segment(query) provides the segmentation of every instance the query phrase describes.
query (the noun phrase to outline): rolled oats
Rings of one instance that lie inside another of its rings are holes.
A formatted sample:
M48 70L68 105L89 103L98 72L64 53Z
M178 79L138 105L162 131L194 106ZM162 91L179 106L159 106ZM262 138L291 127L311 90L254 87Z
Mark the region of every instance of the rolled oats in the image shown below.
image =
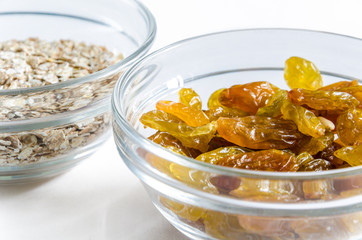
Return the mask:
M12 40L0 43L0 90L40 87L59 83L77 78L84 77L107 67L122 59L122 55L117 56L104 47L75 42L71 40L63 40L50 42L33 38L22 41ZM106 113L78 122L62 126L24 132L8 133L0 133L0 166L17 165L25 164L48 160L87 144L94 140L109 128L110 120L110 113ZM19 94L12 94L0 95L0 121L12 121L41 118L83 108L111 94L114 85L120 73L91 81L86 81L68 86L46 90L41 90Z

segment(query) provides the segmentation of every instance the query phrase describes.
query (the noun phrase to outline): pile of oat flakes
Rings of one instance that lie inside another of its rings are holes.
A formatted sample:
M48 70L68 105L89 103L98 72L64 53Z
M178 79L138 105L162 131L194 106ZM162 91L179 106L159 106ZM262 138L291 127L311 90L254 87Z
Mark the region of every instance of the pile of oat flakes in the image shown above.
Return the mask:
M31 88L54 84L77 78L83 77L103 69L122 59L122 55L116 56L104 47L77 42L71 40L49 41L40 40L36 38L30 38L24 41L12 40L0 43L0 91L10 89ZM109 112L80 122L62 126L25 132L0 133L0 166L19 165L48 160L90 143L109 128L110 121ZM12 94L0 95L0 121L13 121L39 118L83 108L94 102L103 98L111 93L118 75L65 87L50 90L30 92L19 94Z

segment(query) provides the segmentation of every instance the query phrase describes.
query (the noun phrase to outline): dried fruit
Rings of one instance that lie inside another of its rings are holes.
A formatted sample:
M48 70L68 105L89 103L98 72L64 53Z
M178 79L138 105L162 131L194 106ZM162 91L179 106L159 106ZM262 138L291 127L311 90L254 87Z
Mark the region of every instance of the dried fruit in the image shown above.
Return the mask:
M346 87L349 87L358 85L358 80L355 80L351 81L341 81L328 85L325 86L318 89L318 90L327 91L337 91Z
M360 85L353 85L353 86L342 88L337 91L339 91L348 93L357 99L360 103L358 106L358 108L362 108L362 86Z
M279 117L277 116L281 115L281 108L284 102L287 98L288 92L285 90L279 89L281 90L276 91L276 93L271 96L267 103L264 107L259 108L255 115L258 116L275 117Z
M212 93L208 101L208 106L209 110L205 111L205 112L211 121L217 120L220 117L241 117L249 115L248 113L241 110L237 108L231 108L224 106L220 103L219 99L220 93L226 88L222 88Z
M304 198L307 199L321 199L321 198L335 193L334 192L333 182L329 180L311 180L309 181L305 181L303 182L303 186Z
M311 155L315 155L319 152L323 150L333 143L334 139L334 134L330 132L327 132L325 135L317 138L310 137L308 141L300 147L299 152L307 152L311 154Z
M241 85L235 85L222 91L219 96L219 100L222 105L231 108L237 108L243 111L251 114L255 114L259 108L265 106L268 99L276 92L277 88L271 84L267 82L251 82L253 83L248 83Z
M345 161L346 162L351 166L358 166L362 165L362 145L357 145L353 146L350 146L341 148L334 152L334 155L339 158Z
M152 128L162 132L167 132L173 136L181 141L184 146L191 148L197 149L203 152L207 151L209 142L214 136L216 132L217 126L216 122L212 122L197 128L191 127L184 123L176 117L170 114L157 110L153 110L142 115L140 120L144 125Z
M193 89L189 88L182 88L179 92L179 94L180 102L186 105L187 106L200 110L202 109L202 102L200 97Z
M359 141L362 141L362 109L353 108L346 111L340 115L337 119L336 129L339 139L346 145L352 145Z
M282 149L289 148L295 145L302 136L298 131L296 126L292 121L258 116L246 116L248 117L236 118L219 118L217 122L218 126L217 130L220 136L229 141L237 145L253 149Z
M195 158L196 157L200 154L200 151L197 150L192 148L185 147L178 139L174 137L170 134L165 132L156 132L155 134L151 135L148 139L160 145L165 147L169 147L171 146L177 149L181 150L181 152L185 155L189 157Z
M189 205L186 205L172 200L162 197L161 196L160 201L165 207L169 209L180 217L192 221L196 221L204 217L206 212L204 209L197 207Z
M197 160L213 164L217 164L220 159L233 155L236 155L250 151L251 150L248 150L238 146L231 146L229 147L223 147L216 149L212 151L209 151L198 156L196 159Z
M185 122L187 124L192 127L198 127L209 123L210 122L208 118L203 111L184 105L186 104L176 102L168 101L164 101L160 100L162 101L157 102L156 107L157 109L173 115L179 118Z
M259 179L245 178L241 178L240 184L238 188L230 192L230 196L231 195L238 198L250 200L255 201L269 201L276 202L280 201L285 202L294 202L299 200L298 193L299 195L298 189L295 184L290 181L286 180L273 180Z
M273 171L286 172L284 171L293 172L298 169L297 159L293 155L283 151L273 149L271 150L267 150L252 152L244 153L237 155L233 155L222 159L218 161L218 165L236 168L249 169L254 170Z
M318 117L316 117L314 113L303 107L292 103L288 100L285 100L281 108L282 117L285 119L293 121L298 127L298 130L304 134L317 138L322 137L325 133L325 127L322 123Z
M311 90L315 90L323 86L322 78L320 73L316 66L311 62L305 59L298 57L291 57L285 62L284 77L288 85L291 89L296 88L301 88Z
M211 179L210 173L203 171L198 171L175 163L171 163L170 166L170 170L174 177L190 186L201 190L207 192L214 193L218 193L218 191L216 187L210 182L210 177Z
M343 111L357 106L361 103L357 99L350 94L344 92L326 91L318 91L320 90L313 91L297 88L298 89L293 89L289 91L288 97L294 104L301 105L305 105L313 109L320 110L336 110Z
M217 186L218 191L221 193L227 194L231 191L238 188L240 184L241 181L240 178L223 175L219 175L211 178L210 181L216 188Z
M324 149L318 153L315 157L318 158L324 159L330 162L334 167L338 167L343 165L344 163L344 161L335 156L334 157L334 152L340 148L342 147L334 141L333 143L329 145Z

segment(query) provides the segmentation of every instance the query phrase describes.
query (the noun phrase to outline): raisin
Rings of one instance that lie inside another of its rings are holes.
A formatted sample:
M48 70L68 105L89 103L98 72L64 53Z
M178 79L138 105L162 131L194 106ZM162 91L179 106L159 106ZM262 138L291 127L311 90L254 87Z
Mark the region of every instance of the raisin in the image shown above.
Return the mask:
M357 99L360 103L358 106L358 108L362 108L362 85L355 85L353 86L347 87L337 90L339 91L348 93Z
M311 154L311 155L315 155L319 152L323 150L333 143L334 139L334 134L331 132L327 132L325 135L317 138L309 138L309 141L302 145L300 149L298 150L301 152L307 152Z
M162 132L167 132L182 142L183 145L190 148L194 148L204 152L208 150L208 145L209 141L213 138L216 132L217 126L216 122L212 122L208 124L195 128L188 125L177 119L173 115L162 112L158 110L155 110L145 113L141 116L140 120L144 125L152 128Z
M160 197L160 202L161 202L163 206L170 210L180 217L186 219L190 221L196 221L204 217L206 213L204 209L197 207L189 205L187 205L174 201L171 200L164 197Z
M165 132L156 132L155 134L151 135L148 139L160 145L165 147L170 146L172 146L176 148L181 150L184 154L185 155L189 157L194 158L200 155L200 151L197 150L192 148L185 147L178 139L174 137L170 134Z
M304 134L307 135L318 138L319 137L323 136L325 133L325 127L317 116L311 111L301 106L293 104L289 100L285 100L281 108L282 117L285 119L293 121L298 127L298 130Z
M229 141L239 146L254 149L284 149L289 148L296 144L298 140L302 137L302 134L298 131L296 126L292 121L258 116L246 116L248 117L236 118L219 118L217 122L218 126L217 130L220 136Z
M303 187L304 197L306 200L315 199L320 199L323 197L333 194L335 190L333 186L333 182L329 180L309 180L303 182Z
M253 83L248 83L241 85L235 85L222 91L219 96L219 100L222 105L231 108L237 108L243 111L251 114L255 114L259 108L265 106L269 98L275 93L276 87L271 84L267 82L251 82Z
M339 138L345 145L352 145L359 141L362 141L362 109L358 109L354 108L355 109L350 109L346 111L337 118L336 130Z
M179 118L185 122L187 124L192 127L198 127L209 123L210 122L208 118L204 112L200 110L184 105L186 104L170 101L162 101L162 100L157 102L156 107L157 109L173 115Z
M210 177L211 179L210 173L203 171L198 171L194 169L183 166L175 163L171 163L170 166L170 171L173 175L175 178L191 187L199 189L206 192L213 193L218 193L218 191L216 187L210 182Z
M284 102L287 98L287 96L288 92L285 90L279 90L274 94L273 94L264 107L259 108L255 115L259 116L274 117L278 117L280 114L281 116L281 108Z
M232 146L230 147L223 147L216 149L212 151L209 151L198 156L196 159L197 160L213 164L217 164L217 162L223 158L233 155L235 155L247 152L249 150L244 149L241 147L236 146Z
M351 166L358 166L362 165L362 145L357 145L353 146L350 146L341 148L334 152L334 155L339 158L345 161L346 162Z
M186 105L195 109L200 110L202 109L202 102L200 97L193 89L189 88L182 88L179 92L179 96L180 102Z
M211 140L209 143L209 146L208 151L212 151L218 148L227 147L235 146L235 144L228 141L221 137L217 135L215 135Z
M314 159L303 165L297 170L300 171L313 171L315 172L320 171L333 169L333 168L332 164L328 161L323 159Z
M318 153L315 157L315 158L319 158L324 159L328 161L335 167L337 167L343 165L344 161L335 156L334 157L334 152L340 148L342 147L338 144L334 142L333 143L329 145L324 149Z
M337 91L343 88L354 86L358 85L358 80L355 80L351 81L341 81L328 85L325 86L318 89L318 90L329 91Z
M229 167L247 169L255 170L274 171L284 172L286 171L291 172L295 172L298 168L297 159L291 154L287 153L283 151L273 149L271 150L265 150L254 152L250 152L244 153L237 155L233 155L222 159L218 161L218 165Z
M248 115L250 115L238 109L223 107L218 107L216 108L212 108L208 110L204 111L210 121L216 121L218 118L223 117L243 117Z
M217 187L218 191L221 193L227 194L231 191L238 188L240 184L241 181L240 178L228 176L220 175L211 178L210 181L213 185Z
M320 73L316 66L310 61L299 57L291 57L285 61L284 77L288 85L291 89L296 88L301 88L311 90L315 90L323 86L322 78Z
M289 91L288 97L294 104L301 105L305 105L313 109L320 110L338 110L343 111L357 106L361 103L357 99L350 94L345 92L325 91L318 91L320 90L313 91L302 89L297 88Z
M268 180L262 179L242 178L241 181L240 186L236 189L230 192L230 195L234 196L238 198L256 201L281 202L279 201L288 202L294 202L300 199L298 196L300 191L294 183L288 180Z

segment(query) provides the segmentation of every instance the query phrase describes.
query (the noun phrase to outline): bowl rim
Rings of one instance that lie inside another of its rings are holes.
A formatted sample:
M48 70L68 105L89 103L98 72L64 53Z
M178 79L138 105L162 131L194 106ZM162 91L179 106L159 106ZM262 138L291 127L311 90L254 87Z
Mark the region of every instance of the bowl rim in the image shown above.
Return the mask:
M135 64L125 71L116 83L112 96L112 110L114 118L114 124L121 128L129 139L143 147L148 151L155 155L181 165L202 171L211 172L223 175L251 178L256 178L280 180L304 180L321 179L351 176L362 174L362 166L315 172L280 172L262 171L224 167L203 162L184 156L176 154L149 140L143 136L130 124L122 110L124 101L118 101L115 99L121 99L120 95L122 90L127 89L127 87L132 81L132 76L136 69L160 55L162 55L186 43L189 43L199 39L212 37L222 34L226 34L238 32L272 31L295 32L299 32L329 35L335 37L351 39L361 41L362 39L355 37L342 34L325 31L293 28L250 28L246 29L236 29L211 33L195 36L178 41L157 50L139 59Z
M156 22L154 17L148 8L142 3L138 1L134 0L125 0L136 6L147 24L147 29L148 31L147 36L143 42L137 50L133 52L128 56L121 60L103 69L90 74L83 77L71 79L66 81L37 87L27 88L5 89L0 89L0 95L16 95L58 89L70 86L88 82L102 78L106 78L115 73L143 53L151 46L154 40L156 34L157 28ZM39 14L43 15L47 12L31 12L34 14ZM103 23L108 26L112 28L112 25L108 23ZM9 12L0 12L0 15L6 14ZM18 14L22 14L22 12L18 12ZM51 12L49 15L53 15ZM74 17L77 15L71 15Z
M83 77L72 79L62 82L38 87L28 88L6 89L0 89L0 96L6 96L26 94L31 93L44 92L63 88L108 78L113 76L121 70L130 66L139 58L145 55L154 42L157 30L156 20L148 8L141 2L133 0L126 0L126 2L135 6L147 25L147 35L139 47L133 52L130 55L106 68ZM43 117L9 121L7 120L0 120L0 132L9 132L10 128L14 132L18 132L22 129L25 130L34 130L34 129L51 127L70 123L76 120L80 121L81 119L89 118L91 114L97 113L98 114L106 112L110 108L104 107L109 104L109 102L112 94L110 93L86 106L76 109ZM33 12L36 14L40 14L44 15L45 12ZM113 26L108 23L103 23L111 27ZM8 12L0 12L0 15L6 13ZM97 111L94 110L93 107L97 108ZM84 117L79 118L80 115Z

